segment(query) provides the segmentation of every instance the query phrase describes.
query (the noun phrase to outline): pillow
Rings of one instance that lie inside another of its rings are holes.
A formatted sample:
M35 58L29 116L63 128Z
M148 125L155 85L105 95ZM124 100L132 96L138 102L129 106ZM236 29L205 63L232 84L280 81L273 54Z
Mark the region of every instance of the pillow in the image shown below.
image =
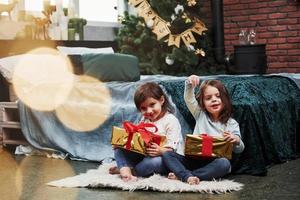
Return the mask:
M12 82L12 78L14 70L14 69L16 65L22 57L24 55L14 55L16 56L12 56L1 58L0 61L0 72L5 79L10 83Z
M68 57L73 67L74 73L74 74L78 75L82 75L83 73L83 68L82 64L81 55L69 55L66 57Z
M43 57L41 56L50 55L52 54L32 54L28 53L30 54L23 54L0 58L0 74L5 78L8 83L12 83L12 78L14 71L15 67L26 55L27 59L28 57L33 60ZM69 59L73 66L74 72L74 73L78 75L83 74L83 69L80 55L68 55Z
M79 55L95 53L114 53L114 51L112 47L99 48L95 48L79 47L73 47L57 46L58 51L63 54L66 55Z
M115 53L113 54L85 54L81 56L84 74L94 77L104 82L113 81L136 81L140 80L140 73L138 64L138 60L136 56L124 54Z

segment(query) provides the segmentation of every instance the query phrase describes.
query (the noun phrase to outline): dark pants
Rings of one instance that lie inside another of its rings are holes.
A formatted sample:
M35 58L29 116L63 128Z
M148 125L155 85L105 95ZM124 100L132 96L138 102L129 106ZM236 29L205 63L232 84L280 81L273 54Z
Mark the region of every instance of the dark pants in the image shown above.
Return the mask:
M162 156L151 157L140 154L126 150L127 149L116 148L114 151L115 158L117 165L118 168L127 167L133 168L137 176L146 177L153 175L155 173L166 175L167 173L167 169L162 160Z
M201 180L211 180L215 178L219 178L229 173L231 169L231 165L228 159L224 158L206 158L198 159L190 158L183 156L171 151L163 153L163 161L170 171L174 173L181 181L187 182L187 179L192 176L196 176Z

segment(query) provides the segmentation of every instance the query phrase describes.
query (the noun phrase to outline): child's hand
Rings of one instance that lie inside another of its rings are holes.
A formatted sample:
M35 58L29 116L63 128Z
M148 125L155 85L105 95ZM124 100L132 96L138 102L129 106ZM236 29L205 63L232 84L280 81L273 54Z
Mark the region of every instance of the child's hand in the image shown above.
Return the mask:
M200 81L200 77L196 75L192 75L188 77L188 80L187 78L189 85L190 83L193 87L197 87L195 86L199 85Z
M146 152L146 154L152 157L159 156L162 154L161 148L158 144L154 143L151 143L149 147L147 147Z
M225 141L230 142L228 143L239 144L240 142L240 137L236 135L232 134L228 132L224 132L223 134Z

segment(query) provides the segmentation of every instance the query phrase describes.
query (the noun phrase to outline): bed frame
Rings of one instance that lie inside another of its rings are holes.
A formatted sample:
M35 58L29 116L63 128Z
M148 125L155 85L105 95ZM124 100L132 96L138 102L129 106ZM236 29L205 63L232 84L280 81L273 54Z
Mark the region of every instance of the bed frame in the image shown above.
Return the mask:
M41 47L45 47L56 48L56 46L78 47L100 48L105 47L112 47L116 52L117 50L117 42L115 41L71 41L65 40L67 41L59 40L0 40L0 58L8 56L16 55L25 53L36 48Z
M49 40L24 40L18 39L20 40L0 40L0 58L16 55L23 54L32 50L36 48L42 47L46 47L55 48L58 46L77 47L101 48L106 47L112 47L116 53L117 49L118 51L117 42L115 41L77 41ZM0 75L0 102L5 101L9 101L9 88L8 84L1 74Z

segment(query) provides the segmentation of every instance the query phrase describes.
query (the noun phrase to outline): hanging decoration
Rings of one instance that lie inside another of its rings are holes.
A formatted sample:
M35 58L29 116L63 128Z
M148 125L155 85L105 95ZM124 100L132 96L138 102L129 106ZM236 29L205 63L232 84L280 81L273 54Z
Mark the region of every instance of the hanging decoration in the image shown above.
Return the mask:
M190 6L191 7L196 5L197 4L196 0L187 0L188 4L188 6Z
M165 60L166 64L171 65L175 64L174 63L174 59L173 59L168 56L165 58Z
M204 57L205 55L205 51L204 53L203 49L196 49L195 53L196 55L200 55Z
M194 22L193 26L178 34L172 34L169 28L170 27L170 23L162 19L151 7L147 0L129 0L129 4L133 5L137 10L138 11L138 15L145 19L146 24L149 21L154 21L152 28L152 32L157 35L157 40L159 40L165 37L167 37L166 42L168 43L168 47L169 46L175 45L178 49L180 46L181 41L183 42L186 47L187 45L187 47L193 43L197 43L195 39L194 34L202 35L204 30L205 32L207 29L204 24L200 19L196 18L192 19L193 23ZM194 6L197 2L194 0L187 0L189 6ZM198 54L203 55L203 52ZM189 18L186 19L190 20Z

